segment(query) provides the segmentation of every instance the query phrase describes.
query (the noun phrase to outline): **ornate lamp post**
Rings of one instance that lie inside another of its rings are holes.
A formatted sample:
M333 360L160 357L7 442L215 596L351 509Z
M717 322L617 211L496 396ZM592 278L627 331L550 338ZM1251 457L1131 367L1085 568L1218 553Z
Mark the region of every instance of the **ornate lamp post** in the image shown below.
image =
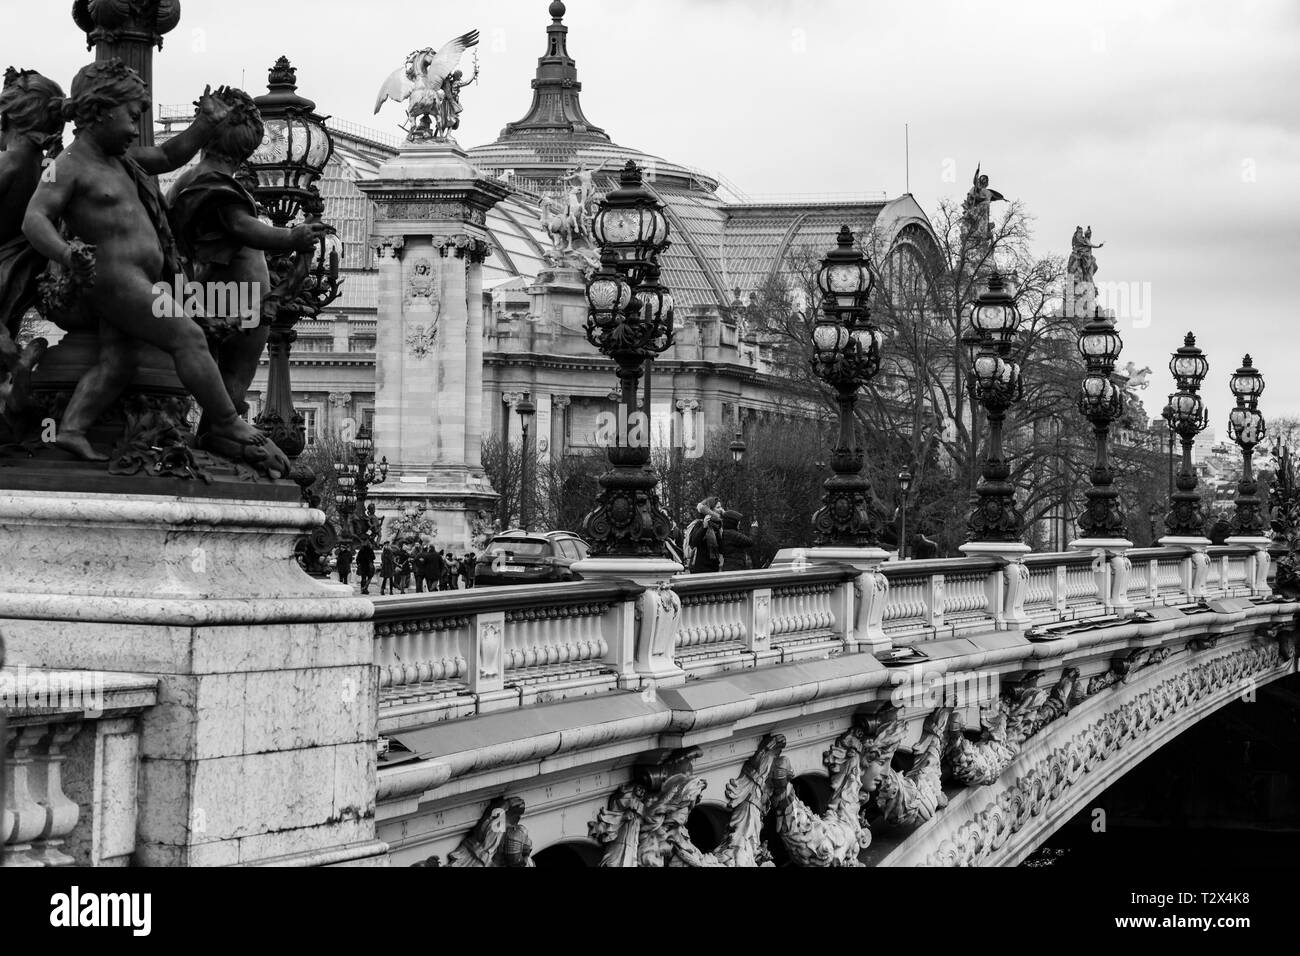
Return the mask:
M1176 491L1171 500L1171 508L1166 520L1168 535L1163 541L1173 543L1204 542L1205 515L1197 488L1198 482L1192 460L1192 451L1196 436L1208 426L1208 418L1199 390L1210 368L1202 351L1196 347L1194 334L1188 333L1184 345L1174 355L1169 366L1179 390L1171 397L1169 422L1171 429L1181 440L1183 452L1181 465L1176 480Z
M87 49L95 48L97 61L118 58L142 77L151 95L153 91L153 48L162 49L163 36L177 27L181 14L180 0L75 0L72 13L75 24L86 33ZM140 146L154 146L153 118L146 110L139 120Z
M906 469L899 474L897 479L900 498L899 560L907 560L907 513L908 497L914 480L910 470Z
M315 186L333 153L333 144L323 118L315 113L315 104L296 93L296 71L283 56L269 72L268 93L255 99L265 125L264 141L247 163L257 180L251 189L276 227L287 227L301 212L306 222L319 222L325 206ZM290 252L268 256L275 312L268 344L269 362L266 405L256 422L292 460L305 449L304 423L293 404L289 365L290 348L296 339L295 325L303 318L313 318L339 297L342 280L337 276L344 246L335 234L323 239L314 257ZM307 476L296 476L301 483Z
M668 246L669 224L661 204L643 183L640 169L630 161L620 175L620 186L603 200L593 223L593 233L602 249L600 269L587 282L588 316L586 330L589 343L617 364L622 410L617 443L606 450L612 469L599 480L602 488L596 509L584 519L584 533L596 557L661 558L672 523L659 504L656 475L647 468L650 457L649 441L632 442L626 424L636 403L636 390L646 362L673 345L673 301L670 292L660 284L658 258ZM647 409L646 434L650 430Z
M1109 429L1112 423L1123 414L1124 404L1123 393L1112 381L1112 374L1123 347L1122 339L1115 330L1113 322L1099 314L1095 319L1081 330L1077 346L1087 365L1087 374L1082 384L1079 405L1080 411L1093 427L1096 440L1096 457L1091 476L1091 487L1086 493L1087 504L1084 513L1077 521L1085 540L1129 544L1125 539L1126 522L1119 505L1119 493L1114 487L1114 472L1109 463L1108 450Z
M520 501L520 523L524 531L530 531L533 459L530 438L530 433L537 409L530 396L526 396L516 405L516 410L520 417L522 425L522 455Z
M971 323L978 346L973 365L972 393L974 398L985 410L990 428L989 447L977 493L978 501L968 520L968 544L962 549L969 552L983 550L979 545L992 543L994 551L1022 550L1023 518L1016 504L1014 487L1009 480L1010 468L1004 457L1003 430L1006 413L1024 395L1020 364L1010 360L1021 318L1000 274L995 271L990 277L987 290L972 307ZM1007 550L1004 545L1019 546Z
M377 537L378 529L373 527L368 516L367 503L370 489L386 482L390 466L386 457L377 464L374 460L375 443L369 429L363 425L349 446L349 460L335 463L339 490L337 497L338 510L346 523L346 532L351 542L360 540L371 541Z
M1235 513L1231 523L1233 539L1263 539L1268 537L1270 529L1269 523L1261 512L1261 501L1258 495L1258 485L1253 474L1253 456L1255 447L1264 441L1267 436L1266 421L1258 409L1259 399L1265 389L1264 376L1254 367L1251 355L1245 355L1242 366L1231 378L1231 389L1236 399L1236 406L1230 414L1229 427L1234 441L1241 447L1243 454L1243 473L1239 484Z
M824 258L817 280L822 296L823 314L813 332L812 372L836 390L839 415L839 437L832 454L831 467L834 475L824 483L823 508L813 516L814 540L821 547L878 549L884 519L872 506L871 485L863 475L864 451L856 442L854 411L859 390L879 372L884 334L870 322L869 301L874 285L869 263L860 251L854 248L854 235L845 225L837 237L837 247Z

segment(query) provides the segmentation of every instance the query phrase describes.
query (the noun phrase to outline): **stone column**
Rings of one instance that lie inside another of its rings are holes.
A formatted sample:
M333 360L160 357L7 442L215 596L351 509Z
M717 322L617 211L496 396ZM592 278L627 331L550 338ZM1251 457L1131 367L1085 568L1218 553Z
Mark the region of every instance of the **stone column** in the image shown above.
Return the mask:
M401 461L401 422L403 387L403 364L399 362L380 362L377 356L399 354L403 348L401 322L379 321L376 330L376 374L374 439L376 443L375 460L387 458L391 464ZM401 236L380 238L373 243L378 271L378 315L400 315L403 304L401 288L402 262L405 241Z
M468 303L468 322L466 336L466 369L481 369L483 365L484 341L484 322L482 266L487 251L481 248L472 251L468 259L467 293ZM465 443L464 460L472 471L482 469L483 403L482 371L477 375L471 374L466 377L465 414Z
M469 309L466 247L471 240L463 237L434 241L441 244L443 289L436 344L436 397L433 412L437 427L432 439L435 472L451 469L447 477L454 481L458 470L463 473L468 467L466 453L467 382L469 378L466 367ZM477 378L481 386L481 361Z
M573 400L568 396L551 396L552 409L551 430L551 458L556 459L561 458L566 454L567 412Z
M371 494L380 516L393 518L412 506L423 507L434 522L439 543L457 550L469 550L473 516L493 508L495 496L481 481L482 299L481 264L491 247L485 225L487 211L509 193L508 187L478 171L455 143L408 144L359 187L375 204L375 242L402 242L404 250L401 270L381 268L376 387L378 456L387 456L392 467L390 480Z

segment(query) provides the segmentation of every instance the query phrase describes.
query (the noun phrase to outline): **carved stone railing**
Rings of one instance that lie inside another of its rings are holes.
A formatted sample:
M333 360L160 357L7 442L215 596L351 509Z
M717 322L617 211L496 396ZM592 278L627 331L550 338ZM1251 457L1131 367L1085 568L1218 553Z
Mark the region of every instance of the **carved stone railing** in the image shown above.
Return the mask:
M826 656L843 648L853 628L853 605L858 574L851 568L827 565L795 570L788 569L680 576L674 580L673 589L682 601L682 615L675 644L675 658L679 666L694 675L746 666Z
M571 694L582 686L608 690L627 685L633 672L632 641L634 602L645 589L627 582L577 582L554 588L517 587L431 594L376 605L375 619L376 651L381 702L387 705L422 705L426 710L442 703L460 716L468 702L473 712L530 702L562 682Z
M157 678L122 674L42 671L13 668L0 672L0 702L7 710L7 728L3 741L5 789L0 824L4 867L128 866L136 847L140 734L139 715L157 703Z
M1169 549L1132 550L1124 554L1079 552L1027 556L1021 566L986 557L887 563L873 573L834 563L706 575L679 575L671 584L682 608L674 622L669 669L645 670L639 604L644 588L629 582L577 582L545 587L516 587L413 597L377 604L375 623L381 704L410 713L412 720L448 719L541 701L699 679L723 672L923 643L994 631L1039 629L1092 618L1124 617L1153 604L1190 605L1205 599L1261 594L1253 583L1260 567L1256 551L1225 546L1200 552Z

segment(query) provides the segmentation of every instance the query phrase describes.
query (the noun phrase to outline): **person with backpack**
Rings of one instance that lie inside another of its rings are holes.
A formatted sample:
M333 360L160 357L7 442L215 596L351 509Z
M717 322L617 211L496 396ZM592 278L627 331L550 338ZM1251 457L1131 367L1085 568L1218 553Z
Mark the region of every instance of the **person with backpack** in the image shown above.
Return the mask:
M722 518L724 510L717 498L709 498L697 505L698 518L687 528L685 536L686 552L684 556L689 572L693 574L719 573L724 566L721 545Z

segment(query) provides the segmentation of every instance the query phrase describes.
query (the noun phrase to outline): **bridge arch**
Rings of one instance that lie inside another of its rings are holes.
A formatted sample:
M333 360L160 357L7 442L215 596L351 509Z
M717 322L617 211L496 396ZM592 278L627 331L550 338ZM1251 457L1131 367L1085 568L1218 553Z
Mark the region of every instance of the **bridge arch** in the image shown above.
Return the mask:
M533 853L532 858L535 866L540 868L571 869L593 868L598 866L602 857L601 849L595 842L588 840L572 840L554 844L541 851Z
M894 866L1016 866L1114 783L1188 729L1244 695L1288 675L1292 661L1279 657L1272 644L1254 643L1213 651L1189 652L1123 686L1099 694L1031 739L994 784L960 791L952 797L948 807L902 840L877 865Z

